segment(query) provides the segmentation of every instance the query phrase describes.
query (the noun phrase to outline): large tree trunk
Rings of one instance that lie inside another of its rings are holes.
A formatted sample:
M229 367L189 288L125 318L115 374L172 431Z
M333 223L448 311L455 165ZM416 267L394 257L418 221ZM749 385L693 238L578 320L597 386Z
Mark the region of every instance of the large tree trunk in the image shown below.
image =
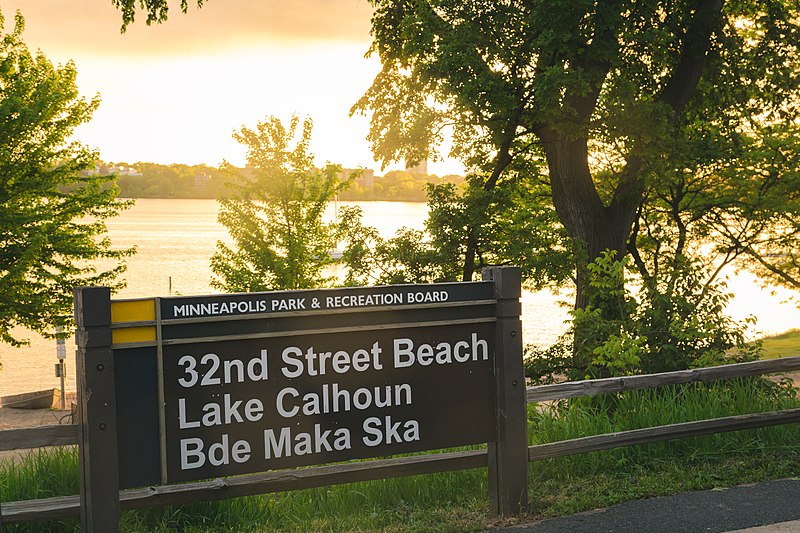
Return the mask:
M551 183L553 201L559 218L584 255L577 258L577 273L576 308L584 308L588 302L585 287L584 266L606 250L616 251L616 259L622 259L626 253L626 244L644 193L643 160L638 156L629 156L612 197L604 204L595 187L588 164L588 147L586 135L580 133L580 128L588 128L588 121L594 111L604 77L610 64L590 63L582 66L586 71L596 73L595 85L589 91L567 94L565 101L574 112L576 120L574 133L570 134L557 126L541 126L538 131L546 155ZM692 19L682 39L681 54L669 78L656 99L672 110L669 121L674 125L697 86L704 67L713 32L721 26L721 12L725 0L698 0ZM607 31L598 35L597 43L614 36L614 31Z
M600 256L602 252L608 250L616 252L616 258L621 259L625 256L627 242L642 194L641 188L632 188L626 196L626 201L615 201L606 207L598 194L589 169L587 140L583 138L569 138L565 135L549 131L542 134L549 169L553 201L558 215L570 236L575 241L577 280L575 308L584 308L588 303L585 282L585 268L587 264ZM639 170L641 164L637 164L635 170ZM629 172L635 171L629 165Z
M468 282L472 280L476 264L477 246L477 241L476 230L473 226L468 229L468 236L465 256L462 277L462 281Z

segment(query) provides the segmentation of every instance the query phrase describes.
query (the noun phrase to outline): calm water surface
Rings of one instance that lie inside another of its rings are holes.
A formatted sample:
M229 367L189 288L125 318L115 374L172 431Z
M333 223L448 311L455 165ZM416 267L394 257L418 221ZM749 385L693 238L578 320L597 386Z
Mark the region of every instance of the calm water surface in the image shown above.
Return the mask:
M123 298L154 296L208 294L216 292L209 285L211 277L209 262L218 240L227 240L227 233L216 221L218 206L215 200L139 199L133 208L108 223L109 233L113 243L121 248L137 246L137 254L128 260L127 285L117 296ZM55 341L28 334L32 343L31 347L15 348L0 344L0 396L60 386L54 375ZM800 311L796 301L789 301L791 292L779 289L760 289L754 277L744 273L734 277L729 284L736 297L729 307L730 314L739 320L753 313L759 318L757 332L776 333L800 326ZM523 342L550 345L564 330L570 296L567 292L556 294L545 292L524 292L522 300ZM364 202L359 204L363 210L365 223L376 227L385 238L403 226L422 229L428 206L420 203L384 202ZM74 371L74 341L67 344L68 356L68 371L67 390L75 390ZM341 201L339 205L353 205Z

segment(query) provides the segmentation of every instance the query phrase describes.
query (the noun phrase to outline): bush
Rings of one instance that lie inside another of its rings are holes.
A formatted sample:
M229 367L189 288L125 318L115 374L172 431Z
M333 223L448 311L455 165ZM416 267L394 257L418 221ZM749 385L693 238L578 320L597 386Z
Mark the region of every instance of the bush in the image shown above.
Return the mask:
M586 308L573 310L573 327L554 345L543 350L529 345L526 349L526 374L538 383L547 383L562 378L577 380L644 373L656 373L758 359L760 345L745 343L745 330L752 319L736 322L725 314L724 309L731 296L723 283L704 282L705 276L701 268L685 259L676 260L660 279L648 280L634 296L624 288L623 282L627 260L615 261L612 252L607 252L587 266L587 281L589 304Z

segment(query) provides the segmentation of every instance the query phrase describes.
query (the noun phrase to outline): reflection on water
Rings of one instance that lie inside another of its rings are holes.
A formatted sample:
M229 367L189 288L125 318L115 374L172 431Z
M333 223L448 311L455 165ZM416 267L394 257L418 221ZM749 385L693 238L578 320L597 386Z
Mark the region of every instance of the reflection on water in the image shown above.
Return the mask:
M216 292L209 286L211 275L209 261L219 240L227 240L226 231L216 222L217 202L210 200L139 199L135 206L118 218L108 222L112 243L121 248L137 246L137 254L128 260L127 286L117 297L131 297L204 294ZM56 361L55 341L30 335L32 346L18 349L0 343L0 396L60 386L53 369ZM792 292L776 288L775 293L759 288L754 277L745 272L733 277L728 286L737 295L729 307L732 316L740 320L752 314L760 318L755 330L765 333L776 333L800 326L800 312L796 302L788 301ZM567 292L557 295L545 291L536 293L524 292L522 300L523 342L546 346L552 343L564 329L572 297ZM364 223L377 228L384 237L390 236L403 225L421 230L428 206L420 203L366 202L360 204L364 213ZM75 390L74 357L68 357L67 390ZM68 355L74 353L74 342L68 341L67 346ZM328 214L332 218L334 210L332 206ZM341 201L339 205L353 205Z

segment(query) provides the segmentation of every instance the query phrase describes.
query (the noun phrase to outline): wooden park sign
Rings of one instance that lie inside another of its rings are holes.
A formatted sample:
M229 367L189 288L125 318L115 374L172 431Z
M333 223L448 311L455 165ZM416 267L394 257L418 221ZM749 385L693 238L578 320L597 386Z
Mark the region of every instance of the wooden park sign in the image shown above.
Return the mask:
M501 514L519 513L527 501L524 379L522 373L519 313L520 277L517 268L487 269L481 282L391 286L123 300L111 300L108 288L76 289L76 311L81 407L82 521L88 531L109 531L119 527L119 489L172 484L228 476L488 443L492 509Z

